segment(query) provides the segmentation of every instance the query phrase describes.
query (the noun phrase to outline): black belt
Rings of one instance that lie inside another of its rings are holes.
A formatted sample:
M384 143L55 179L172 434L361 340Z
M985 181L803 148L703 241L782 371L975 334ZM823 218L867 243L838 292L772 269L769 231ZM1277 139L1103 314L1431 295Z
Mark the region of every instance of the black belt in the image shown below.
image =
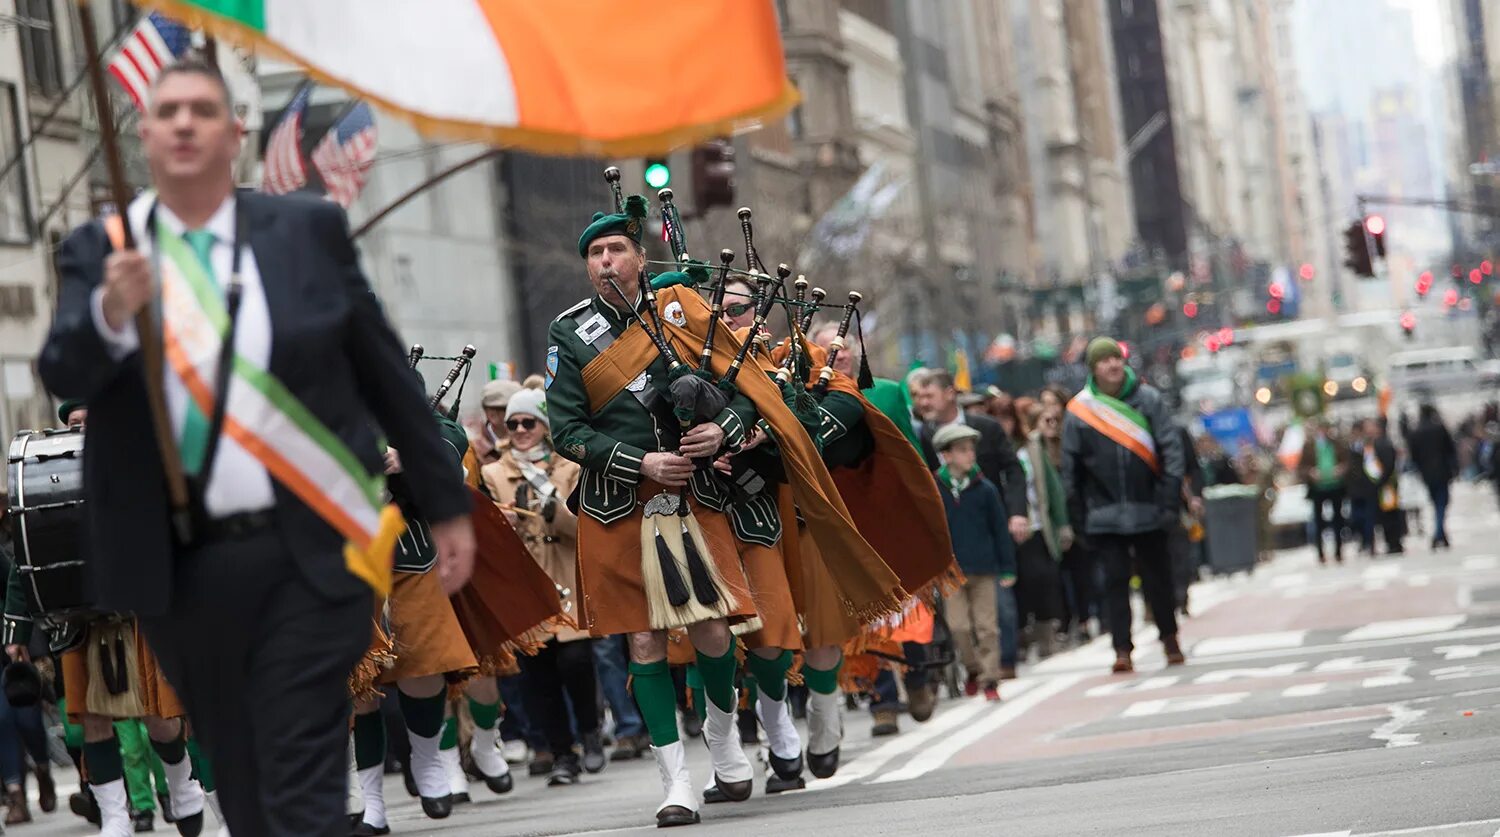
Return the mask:
M242 539L272 529L275 524L275 513L269 509L260 511L236 513L223 517L207 519L201 522L199 528L199 543Z

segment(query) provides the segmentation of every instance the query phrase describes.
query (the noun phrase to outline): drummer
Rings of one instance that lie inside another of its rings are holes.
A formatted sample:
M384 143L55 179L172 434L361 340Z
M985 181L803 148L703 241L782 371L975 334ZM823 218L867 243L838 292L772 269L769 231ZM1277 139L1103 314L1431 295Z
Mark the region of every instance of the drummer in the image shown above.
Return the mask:
M170 814L180 834L195 837L202 831L204 806L215 802L195 776L187 751L185 712L132 620L106 613L96 618L76 634L70 648L61 654L61 668L69 719L84 728L83 752L89 790L99 811L101 836L124 837L134 832L124 779L122 756L113 721L139 716L145 723L152 746L164 765L168 783ZM113 696L108 688L90 688L90 672L103 662L89 659L91 650L102 646L127 654L132 645L135 652L135 681L124 695ZM3 636L8 653L18 657L30 638L33 619L14 563L8 577ZM68 400L59 405L58 418L70 427L84 427L88 410L82 401ZM91 705L91 697L97 701L108 699L110 705Z

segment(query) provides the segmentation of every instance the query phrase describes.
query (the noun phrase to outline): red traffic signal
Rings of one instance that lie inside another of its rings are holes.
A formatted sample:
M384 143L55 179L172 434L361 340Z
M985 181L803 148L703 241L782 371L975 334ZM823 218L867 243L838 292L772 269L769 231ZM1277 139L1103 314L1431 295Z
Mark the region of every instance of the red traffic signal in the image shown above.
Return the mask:
M1473 284L1477 285L1482 283L1483 279L1483 276L1480 269L1476 268L1469 271L1469 281Z
M1450 288L1445 291L1443 301L1446 306L1451 307L1457 304L1459 297L1458 289Z
M1274 300L1280 300L1284 298L1285 292L1284 288L1282 286L1275 284L1271 284L1268 288L1269 296Z
M1234 330L1229 327L1221 327L1216 335L1221 345L1226 346L1232 345L1234 341Z
M1483 275L1488 276L1493 274L1493 263L1489 260L1486 259L1481 262L1479 267L1480 271Z
M1299 268L1298 275L1301 280L1308 281L1312 280L1315 276L1315 270L1313 265L1309 263L1303 263Z
M1198 315L1198 304L1192 300L1184 303L1182 310L1184 315L1189 319L1194 318Z
M1386 229L1386 223L1383 217L1377 214L1367 215L1364 222L1366 231L1372 236L1382 236Z
M1272 298L1266 302L1266 309L1269 314L1279 314L1282 308L1282 304L1280 300L1276 298Z
M1433 274L1429 271L1424 271L1419 275L1415 289L1418 296L1423 297L1430 291L1433 279Z
M1204 341L1206 347L1210 353L1216 353L1221 349L1221 344L1217 337L1211 336Z
M1402 313L1399 319L1400 326L1409 337L1416 325L1416 318L1413 312L1407 311Z

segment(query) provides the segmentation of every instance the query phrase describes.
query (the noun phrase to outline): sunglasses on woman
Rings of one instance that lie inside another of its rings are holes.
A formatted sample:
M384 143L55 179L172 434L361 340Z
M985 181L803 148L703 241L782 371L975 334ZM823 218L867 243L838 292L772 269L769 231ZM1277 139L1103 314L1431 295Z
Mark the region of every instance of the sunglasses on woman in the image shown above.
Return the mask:
M520 418L506 419L505 426L511 431L523 430L529 431L535 428L539 423L537 419L526 417Z
M731 317L739 317L749 312L753 311L755 306L753 302L745 302L743 303L734 303L726 305L724 309L726 314Z

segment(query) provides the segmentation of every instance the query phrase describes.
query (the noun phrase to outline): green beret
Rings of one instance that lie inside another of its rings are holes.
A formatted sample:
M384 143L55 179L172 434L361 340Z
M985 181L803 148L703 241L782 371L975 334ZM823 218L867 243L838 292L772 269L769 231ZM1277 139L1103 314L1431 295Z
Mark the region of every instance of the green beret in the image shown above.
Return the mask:
M70 414L79 409L87 407L85 401L81 399L67 399L62 401L58 408L58 416L60 423L66 425Z
M579 238L578 250L581 257L587 258L588 247L593 240L608 235L624 235L639 245L641 244L647 207L646 199L638 195L632 195L626 198L623 212L608 214L597 211Z

